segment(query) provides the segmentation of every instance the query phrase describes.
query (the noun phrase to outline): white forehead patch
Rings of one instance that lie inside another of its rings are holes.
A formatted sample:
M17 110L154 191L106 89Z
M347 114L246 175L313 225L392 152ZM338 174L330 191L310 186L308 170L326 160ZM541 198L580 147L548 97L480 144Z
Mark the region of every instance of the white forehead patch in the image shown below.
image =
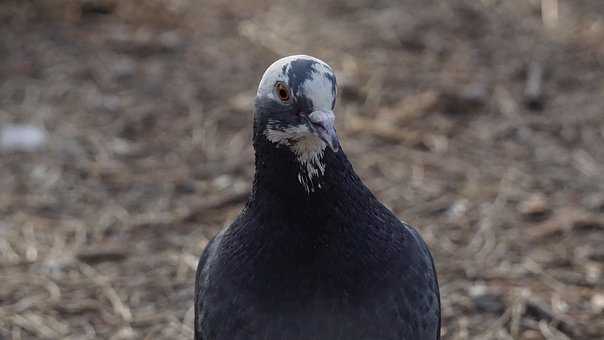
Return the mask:
M313 106L315 110L323 110L327 111L332 110L334 96L333 89L333 80L328 77L332 72L328 65L321 63L317 63L312 65L313 72L310 78L304 81L301 90L303 94L313 102Z
M261 79L257 92L257 97L266 96L276 100L273 89L276 82L281 81L287 83L287 71L290 66L289 63L298 56L290 56L278 60L271 64L264 73Z
M315 109L320 110L331 110L335 94L332 80L327 75L333 75L333 72L327 64L319 59L305 55L294 55L279 59L269 66L262 76L257 92L257 97L268 97L276 100L274 88L276 82L281 81L289 86L288 73L292 62L300 59L313 61L311 77L306 79L298 90L298 92L293 94L296 96L303 94L313 102Z

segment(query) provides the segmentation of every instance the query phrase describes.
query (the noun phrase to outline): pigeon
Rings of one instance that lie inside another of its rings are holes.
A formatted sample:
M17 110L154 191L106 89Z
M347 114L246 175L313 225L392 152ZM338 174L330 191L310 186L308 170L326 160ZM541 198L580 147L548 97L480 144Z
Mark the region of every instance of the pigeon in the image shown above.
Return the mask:
M264 73L257 89L253 123L253 145L255 152L255 173L250 196L239 216L208 243L200 259L196 274L195 297L195 340L440 340L440 295L433 258L425 242L414 228L400 220L374 196L357 175L342 148L335 127L336 79L333 69L323 61L306 55L295 55L276 60Z

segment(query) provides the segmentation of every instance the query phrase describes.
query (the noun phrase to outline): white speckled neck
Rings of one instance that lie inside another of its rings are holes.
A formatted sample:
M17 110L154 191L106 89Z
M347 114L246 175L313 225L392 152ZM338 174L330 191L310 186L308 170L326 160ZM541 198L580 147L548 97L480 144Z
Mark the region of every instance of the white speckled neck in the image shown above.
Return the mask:
M264 133L266 137L270 142L286 146L295 154L300 165L300 169L297 177L299 182L308 193L312 192L321 187L320 183L313 179L321 177L325 172L325 165L323 161L324 152L327 146L320 138L310 133L307 126L303 125L282 129L276 128L271 124L268 125Z

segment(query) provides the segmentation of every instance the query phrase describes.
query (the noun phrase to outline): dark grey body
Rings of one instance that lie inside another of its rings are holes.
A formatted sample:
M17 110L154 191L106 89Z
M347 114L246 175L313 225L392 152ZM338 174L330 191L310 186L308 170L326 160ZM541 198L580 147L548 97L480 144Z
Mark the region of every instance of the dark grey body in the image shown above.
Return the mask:
M415 230L401 222L371 194L356 175L343 152L326 152L327 171L320 190L311 194L292 188L298 164L286 147L276 148L264 141L256 143L257 170L252 197L238 219L210 242L200 261L197 274L195 327L197 340L404 340L434 340L440 337L440 304L437 280L431 256L425 244Z

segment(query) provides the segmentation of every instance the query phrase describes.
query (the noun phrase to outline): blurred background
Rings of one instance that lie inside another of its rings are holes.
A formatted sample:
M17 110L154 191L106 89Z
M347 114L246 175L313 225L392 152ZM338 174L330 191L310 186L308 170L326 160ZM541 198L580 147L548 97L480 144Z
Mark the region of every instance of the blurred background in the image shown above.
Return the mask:
M199 256L210 237L237 215L250 189L253 167L251 142L252 102L261 74L273 60L285 55L303 53L319 57L335 67L340 88L336 114L341 144L366 184L402 218L418 227L435 255L441 285L444 339L604 339L604 0L408 0L398 1L340 0L323 2L243 0L128 0L2 0L0 8L0 339L192 339L194 273Z

